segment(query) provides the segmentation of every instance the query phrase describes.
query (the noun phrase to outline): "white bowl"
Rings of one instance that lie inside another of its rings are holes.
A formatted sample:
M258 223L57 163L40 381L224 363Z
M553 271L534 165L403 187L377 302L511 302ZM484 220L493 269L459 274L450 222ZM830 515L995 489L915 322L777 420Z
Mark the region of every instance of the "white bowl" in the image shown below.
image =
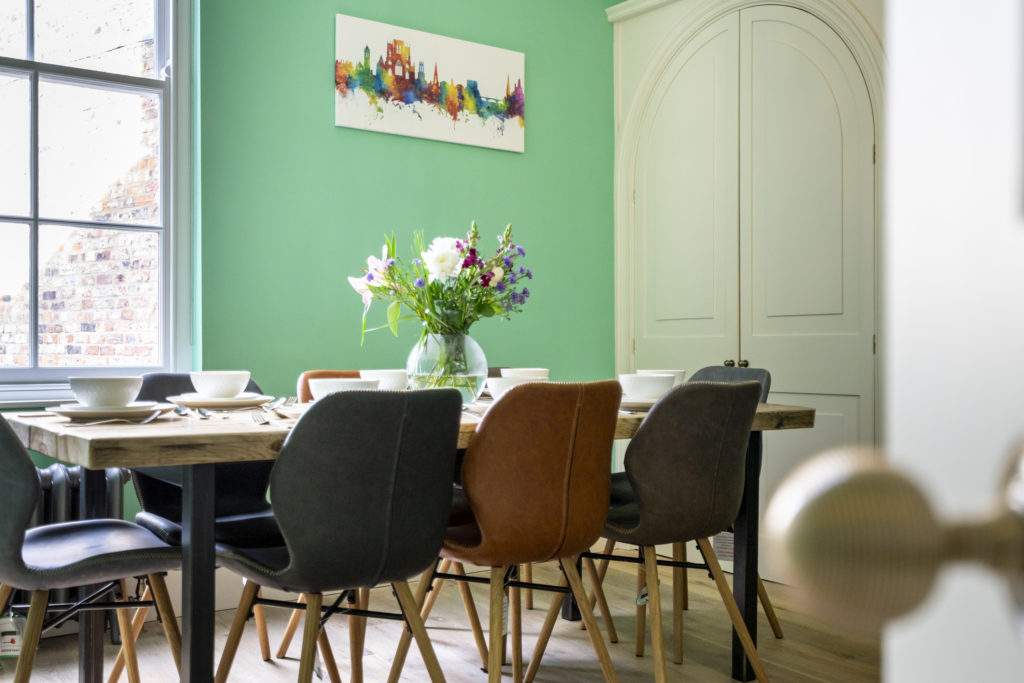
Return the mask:
M672 388L676 376L669 374L619 374L619 381L623 388L624 395L636 399L656 399L660 397Z
M546 382L546 379L539 379L527 377L489 377L486 382L488 390L495 401L499 399L506 392L514 386L527 383Z
M309 388L314 401L318 400L323 397L330 394L343 391L358 390L374 390L378 389L380 380L376 379L352 378L314 378L309 380Z
M250 377L250 371L196 371L189 374L197 393L203 397L210 398L232 398L243 392L249 381Z
M84 406L98 408L108 408L123 407L134 401L140 390L142 383L141 375L130 377L69 377L69 383L72 391L78 403Z
M685 379L686 369L638 369L635 374L669 374L674 376L675 378L673 386L677 386L683 383Z
M378 388L381 390L396 391L405 389L408 383L408 377L405 369L381 369L379 370L360 370L360 378L367 379L374 379L379 380Z
M500 372L502 377L515 377L545 380L549 379L549 369L545 368L501 368Z

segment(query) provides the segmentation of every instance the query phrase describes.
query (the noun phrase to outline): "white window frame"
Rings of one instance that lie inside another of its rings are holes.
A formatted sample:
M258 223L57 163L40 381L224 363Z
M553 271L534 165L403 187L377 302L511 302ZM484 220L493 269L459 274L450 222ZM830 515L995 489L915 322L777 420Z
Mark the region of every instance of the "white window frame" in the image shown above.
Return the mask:
M0 57L0 68L29 74L33 82L32 123L32 193L38 193L38 172L35 166L38 116L35 100L40 75L86 84L100 76L105 83L122 84L133 91L159 92L161 97L161 198L163 238L161 242L160 332L161 364L153 366L102 368L76 367L46 368L0 368L0 409L52 404L72 400L67 380L68 375L139 374L151 371L186 370L192 367L195 339L193 306L195 274L193 256L196 180L194 169L193 55L195 47L193 25L193 3L186 0L153 0L157 18L155 31L159 36L155 61L165 80L113 75L72 67L37 63L33 61ZM35 350L38 337L37 308L30 315L30 339ZM30 257L33 289L37 275L36 251L33 240ZM42 219L33 205L31 221L35 223L60 224L65 222ZM31 22L27 29L31 56L33 32ZM31 18L33 0L26 0L26 15ZM103 223L101 227L120 228L124 225Z

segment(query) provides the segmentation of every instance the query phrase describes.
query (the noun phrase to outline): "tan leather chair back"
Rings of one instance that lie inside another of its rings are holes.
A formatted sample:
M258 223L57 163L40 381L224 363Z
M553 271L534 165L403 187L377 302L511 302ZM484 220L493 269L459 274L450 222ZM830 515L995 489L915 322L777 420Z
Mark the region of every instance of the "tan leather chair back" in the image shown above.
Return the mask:
M301 373L297 382L297 395L299 403L307 403L312 401L312 396L309 386L309 379L330 378L359 378L360 374L358 370L312 370Z
M472 548L459 547L458 552L464 559L487 567L542 561L575 555L587 549L599 538L607 515L610 493L611 450L622 391L616 380L585 383L539 383L514 386L486 413L466 453L462 474L466 496L480 531L479 544Z

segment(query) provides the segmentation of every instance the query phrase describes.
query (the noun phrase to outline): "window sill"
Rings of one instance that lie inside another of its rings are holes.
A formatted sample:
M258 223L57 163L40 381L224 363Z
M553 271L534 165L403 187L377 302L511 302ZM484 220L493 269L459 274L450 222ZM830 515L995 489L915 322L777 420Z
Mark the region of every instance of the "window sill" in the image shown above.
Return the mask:
M0 410L20 409L51 406L74 401L74 397L67 382L60 383L34 384L0 384Z

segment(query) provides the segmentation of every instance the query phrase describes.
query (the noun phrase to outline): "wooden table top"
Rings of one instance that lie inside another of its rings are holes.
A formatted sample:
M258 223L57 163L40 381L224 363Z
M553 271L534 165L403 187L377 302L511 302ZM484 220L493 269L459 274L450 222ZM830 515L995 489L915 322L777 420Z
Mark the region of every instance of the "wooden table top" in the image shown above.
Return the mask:
M9 421L20 440L30 448L58 460L92 469L115 467L145 467L275 459L296 419L272 419L268 425L254 424L247 412L215 413L210 419L200 420L193 416L180 417L170 413L148 424L111 424L87 426L73 425L67 418L48 414L44 412L6 412L0 414ZM807 428L814 426L814 408L761 403L758 408L753 427L755 431ZM628 439L634 434L647 413L619 413L615 435L615 439ZM459 448L468 446L479 422L478 416L464 414L460 429Z

